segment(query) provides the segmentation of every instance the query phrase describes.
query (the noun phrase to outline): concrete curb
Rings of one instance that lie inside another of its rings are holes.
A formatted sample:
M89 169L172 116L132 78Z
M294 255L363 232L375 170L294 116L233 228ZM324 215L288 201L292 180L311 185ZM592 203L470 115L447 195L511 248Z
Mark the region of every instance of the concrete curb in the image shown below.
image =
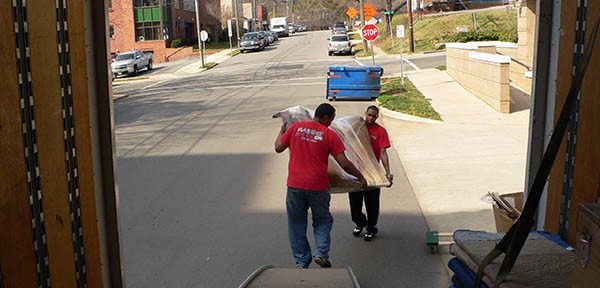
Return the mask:
M204 68L200 68L202 60L195 62L184 67L175 72L175 74L183 73L184 74L193 74L202 72L209 69ZM217 53L209 55L205 59L205 63L213 62L218 64L234 56L229 56L230 51L227 49Z
M382 107L378 100L377 102L382 114L387 117L392 118L398 120L413 122L425 123L432 124L442 124L445 122L436 120L431 119L423 118L416 116L410 115L395 111L390 110L384 107Z

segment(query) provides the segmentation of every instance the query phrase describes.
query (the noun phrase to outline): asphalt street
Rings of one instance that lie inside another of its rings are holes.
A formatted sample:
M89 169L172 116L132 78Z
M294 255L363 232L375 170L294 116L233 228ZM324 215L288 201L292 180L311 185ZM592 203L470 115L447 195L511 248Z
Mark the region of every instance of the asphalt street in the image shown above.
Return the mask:
M327 31L294 34L259 52L238 55L207 71L182 77L177 75L132 83L120 83L114 88L116 93L127 93L128 97L115 102L115 116L121 233L126 283L128 287L236 287L261 265L269 264L278 267L295 267L288 243L285 209L285 184L287 172L288 153L276 154L273 150L273 142L280 126L280 120L271 118L274 113L291 106L301 105L312 108L325 101L325 91L327 66L332 64L357 65L352 56L327 56ZM378 237L371 243L351 235L353 224L350 219L347 194L332 195L331 209L335 220L332 236L331 260L335 268L351 266L362 287L448 287L449 277L441 257L430 253L424 242L427 225L396 151L392 149L390 156L396 183L391 189L383 189ZM338 117L361 114L371 101L337 101L332 103L338 110ZM322 269L313 263L310 269Z

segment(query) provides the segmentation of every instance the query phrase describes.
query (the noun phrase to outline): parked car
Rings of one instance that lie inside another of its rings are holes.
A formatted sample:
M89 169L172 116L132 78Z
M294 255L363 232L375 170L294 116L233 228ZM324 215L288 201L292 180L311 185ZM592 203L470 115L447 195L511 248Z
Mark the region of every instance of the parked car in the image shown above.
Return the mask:
M124 74L131 75L136 75L138 71L144 68L148 70L152 70L153 66L153 53L145 53L141 51L137 50L132 50L134 51L125 52L117 54L114 60L111 64L111 68L112 72L115 76Z
M347 32L346 28L342 26L342 27L337 26L339 27L334 27L332 33L333 35L337 35L341 34L343 35L347 34Z
M256 32L258 33L264 37L265 37L266 43L267 41L267 46L271 44L275 41L274 38L271 34L266 31L260 31Z
M244 53L248 51L259 51L265 48L264 40L260 40L260 35L256 33L247 33L241 38L240 43L240 53Z
M289 25L288 28L289 33L292 34L296 33L296 27L293 25Z
M336 54L342 53L347 54L351 54L352 52L351 43L347 35L332 35L329 39L328 52L329 56Z
M278 41L279 40L278 37L277 33L274 31L265 31L268 33L273 37L274 41Z

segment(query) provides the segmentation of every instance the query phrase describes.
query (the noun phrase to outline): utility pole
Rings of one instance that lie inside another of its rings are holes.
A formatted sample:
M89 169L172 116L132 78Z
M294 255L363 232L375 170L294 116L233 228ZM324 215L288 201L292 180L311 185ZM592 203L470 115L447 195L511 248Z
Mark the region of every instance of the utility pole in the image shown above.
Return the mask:
M257 8L256 3L257 5L256 0L252 0L251 3L252 14L252 18L251 25L252 23L251 30L252 32L256 31L256 22L257 18L256 11Z
M272 0L273 4L273 10L271 19L272 18L277 17L276 14L276 10L277 2L274 0Z
M237 1L239 0L233 0L233 5L235 12L234 11L235 17L235 22L236 20L235 26L236 24L236 32L237 42L238 50L240 47L240 38L241 38L239 34L239 21L238 14Z
M202 62L202 67L205 67L203 50L202 47L202 43L200 35L201 33L200 22L199 1L200 0L195 0L195 6L196 18L197 38L198 44L198 48L200 51Z
M414 52L414 48L413 29L412 0L407 0L407 4L408 22L408 32L409 50L410 52Z
M388 29L390 34L390 38L392 42L392 49L396 48L395 47L394 39L392 29L392 24L393 16L392 11L392 0L387 0L387 7L386 11L388 18Z
M361 26L361 30L365 25L364 10L364 0L358 0L360 4L360 8L359 6L360 12ZM363 46L366 52L370 51L369 50L367 43L367 41L363 39Z
M294 15L293 4L293 0L287 0L290 2L291 18L291 23L294 24L295 24L294 21Z

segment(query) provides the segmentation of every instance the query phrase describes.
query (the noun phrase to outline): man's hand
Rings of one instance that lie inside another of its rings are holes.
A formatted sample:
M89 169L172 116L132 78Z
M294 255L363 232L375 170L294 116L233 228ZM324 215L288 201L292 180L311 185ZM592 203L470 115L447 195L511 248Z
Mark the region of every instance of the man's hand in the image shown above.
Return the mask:
M366 187L367 189L368 183L364 177L363 178L361 174L361 177L358 179L361 185L361 188L365 189Z
M280 153L286 150L288 146L284 145L282 145L280 141L280 137L284 134L287 128L285 123L283 123L277 136L275 140L274 146L277 153Z
M393 183L393 175L391 174L386 174L386 177L390 183L387 187L390 188L388 187L392 187Z

